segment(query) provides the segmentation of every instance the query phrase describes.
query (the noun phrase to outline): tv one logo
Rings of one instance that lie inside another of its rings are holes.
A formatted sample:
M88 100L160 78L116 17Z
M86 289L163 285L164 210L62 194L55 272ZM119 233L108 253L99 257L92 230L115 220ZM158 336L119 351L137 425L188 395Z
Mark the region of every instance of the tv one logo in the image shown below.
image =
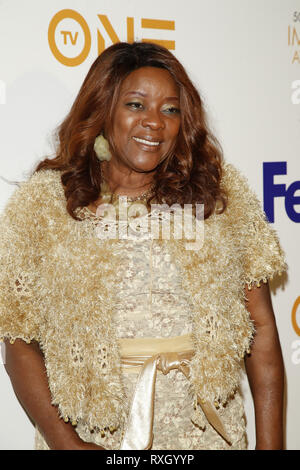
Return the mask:
M287 175L287 162L263 162L263 188L264 210L268 218L269 222L274 223L274 202L276 198L283 198L284 200L286 213L291 220L296 223L300 223L300 213L295 210L296 207L300 205L300 194L296 196L296 192L300 190L300 181L295 181L288 186L285 184L281 184L275 183L274 178L277 175Z
M49 23L48 34L48 40L50 49L55 58L63 65L73 67L82 64L89 55L92 43L92 36L90 28L84 17L75 10L68 9L64 9L55 14ZM106 48L104 32L113 44L120 42L120 34L118 35L110 19L107 15L97 14L99 25L95 30L99 56ZM175 21L171 20L163 20L157 19L141 18L140 26L143 32L148 29L155 30L175 30ZM134 17L126 17L126 31L121 31L122 37L126 37L127 42L133 42L135 39L135 28L136 26ZM161 45L171 50L175 50L175 40L169 39L161 39L142 37L141 42L153 42Z

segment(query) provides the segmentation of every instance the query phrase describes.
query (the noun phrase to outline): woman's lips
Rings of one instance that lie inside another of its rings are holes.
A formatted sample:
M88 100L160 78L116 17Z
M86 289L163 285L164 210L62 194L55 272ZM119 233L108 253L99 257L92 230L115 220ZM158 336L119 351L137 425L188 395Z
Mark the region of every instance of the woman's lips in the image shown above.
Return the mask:
M136 137L134 135L133 139L137 142L142 144L145 145L153 147L157 147L162 142L158 141L150 140L142 138Z

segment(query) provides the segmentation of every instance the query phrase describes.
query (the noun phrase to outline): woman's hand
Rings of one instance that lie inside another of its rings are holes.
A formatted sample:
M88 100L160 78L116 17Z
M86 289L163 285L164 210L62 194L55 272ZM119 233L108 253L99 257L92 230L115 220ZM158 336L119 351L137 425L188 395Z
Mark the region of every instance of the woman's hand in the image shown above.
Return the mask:
M77 433L70 436L66 435L62 435L59 439L55 439L52 445L49 446L50 450L108 450L103 447L90 442L86 442L81 439Z
M72 443L67 444L66 442L61 444L62 445L57 445L51 448L51 450L108 450L103 447L90 442L86 442L82 440L78 437L78 439L75 439L70 442Z
M108 450L103 447L95 444L94 443L82 442L78 448L73 450Z

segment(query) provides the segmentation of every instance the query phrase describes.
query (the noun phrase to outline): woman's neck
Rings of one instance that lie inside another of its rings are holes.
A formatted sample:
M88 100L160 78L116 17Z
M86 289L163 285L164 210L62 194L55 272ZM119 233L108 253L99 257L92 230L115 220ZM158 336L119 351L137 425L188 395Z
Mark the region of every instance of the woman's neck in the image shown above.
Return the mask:
M132 171L134 170L122 169L117 166L112 162L103 161L101 164L101 168L102 176L107 185L109 186L111 193L121 195L126 195L132 197L138 196L146 191L152 187L154 181L153 178L153 172L149 173L139 173Z

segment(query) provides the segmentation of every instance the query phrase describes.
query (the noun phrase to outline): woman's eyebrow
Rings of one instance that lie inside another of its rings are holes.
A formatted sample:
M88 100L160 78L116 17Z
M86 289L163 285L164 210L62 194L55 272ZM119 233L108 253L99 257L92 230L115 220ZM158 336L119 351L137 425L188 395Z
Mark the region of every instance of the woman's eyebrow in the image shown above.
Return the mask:
M147 94L144 93L139 91L127 91L124 96L133 95L138 95L143 97L147 97ZM169 101L171 100L176 101L174 100L179 101L179 97L175 96L170 96L172 97L167 97L164 99Z
M145 97L148 95L139 91L129 91L125 93L125 96L130 95L139 95L143 97Z

